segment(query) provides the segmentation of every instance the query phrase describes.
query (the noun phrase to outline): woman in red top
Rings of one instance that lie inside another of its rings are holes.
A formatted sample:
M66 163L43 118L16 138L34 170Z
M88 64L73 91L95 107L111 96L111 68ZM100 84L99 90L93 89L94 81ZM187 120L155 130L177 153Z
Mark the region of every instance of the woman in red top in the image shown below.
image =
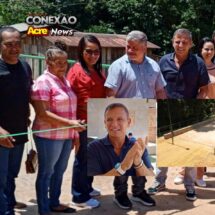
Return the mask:
M87 121L87 103L89 98L106 98L104 85L105 79L102 69L101 60L102 60L101 51L101 46L99 40L95 36L91 35L87 35L82 37L79 43L78 48L78 60L69 71L67 77L70 83L73 90L77 96L77 118L83 120ZM73 203L77 206L98 207L100 203L96 199L90 198L94 196L101 195L99 191L93 189L92 186L93 177L88 177L87 174L87 131L80 132L80 146L76 155L74 164L73 169L72 190L73 198Z

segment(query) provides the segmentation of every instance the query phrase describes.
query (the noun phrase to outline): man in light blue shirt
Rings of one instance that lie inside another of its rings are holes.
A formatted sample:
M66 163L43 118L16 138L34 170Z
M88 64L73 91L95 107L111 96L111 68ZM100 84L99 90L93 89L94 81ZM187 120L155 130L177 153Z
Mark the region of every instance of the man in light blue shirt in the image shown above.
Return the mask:
M105 83L105 86L107 90L107 97L113 96L117 98L152 98L162 99L166 98L166 94L164 88L167 85L162 75L158 64L152 59L146 56L147 46L147 36L144 34L141 35L142 32L137 31L133 31L128 34L126 41L126 54L112 63L108 71L108 76Z
M140 31L132 31L127 35L126 42L126 54L114 62L110 67L108 71L108 76L105 83L107 97L128 98L147 98L166 99L166 93L164 88L166 83L162 75L159 67L157 63L153 60L146 56L147 46L147 38L146 34ZM146 193L145 188L146 178L143 176L132 176L133 185L132 188L132 200L141 203L146 206L153 206L157 203ZM118 206L124 209L129 209L133 206L127 195L127 190L128 186L127 184L128 176L119 176L114 179L115 196L114 201Z

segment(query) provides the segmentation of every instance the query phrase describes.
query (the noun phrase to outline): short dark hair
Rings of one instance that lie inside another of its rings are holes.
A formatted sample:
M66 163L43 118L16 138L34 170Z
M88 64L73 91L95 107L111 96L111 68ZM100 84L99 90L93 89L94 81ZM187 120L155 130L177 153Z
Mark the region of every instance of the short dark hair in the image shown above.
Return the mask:
M125 113L126 111L127 116L129 116L129 112L127 108L124 104L120 103L111 103L113 104L109 104L106 108L104 114L105 115L107 111L111 110L115 108L120 108L124 109Z
M202 49L203 47L206 42L211 42L214 46L215 48L215 44L213 40L208 37L206 37L202 38L199 42L198 48L198 52L197 55L203 59L202 53L201 55ZM214 58L214 56L212 59L212 63Z
M2 35L4 31L5 32L18 32L20 35L20 32L15 28L11 26L5 26L1 28L0 31L0 43L2 43L3 39Z
M86 46L87 41L88 42L92 43L97 44L99 48L100 54L99 58L95 65L93 66L96 71L101 78L102 78L101 71L102 73L102 50L101 45L98 39L93 35L89 35L91 34L87 35L86 35L81 38L78 45L78 59L81 65L85 71L86 73L90 74L90 71L85 62L83 57L83 53Z

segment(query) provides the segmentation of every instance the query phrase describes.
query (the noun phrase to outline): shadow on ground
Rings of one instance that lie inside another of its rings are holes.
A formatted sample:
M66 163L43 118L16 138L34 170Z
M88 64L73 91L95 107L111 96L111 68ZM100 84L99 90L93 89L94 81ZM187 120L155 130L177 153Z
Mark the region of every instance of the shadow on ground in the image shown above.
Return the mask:
M113 203L112 198L113 200L113 195L105 195L98 198L101 203L101 207L94 209L81 209L76 207L77 211L77 214L84 215L102 215L106 214L111 215L125 215L129 214L136 215L142 215L147 214L148 211L153 211L159 214L164 214L168 215L175 214L192 209L199 206L194 206L194 202L188 201L185 200L185 191L183 190L170 189L166 189L166 191L152 197L156 200L157 204L155 207L146 207L139 203L133 202L133 206L132 210L125 210L121 209ZM203 199L207 199L209 204L215 205L214 195L214 191L211 191L207 189L196 189L198 198ZM22 215L33 215L37 214L37 205L35 199L31 199L28 206L26 210L20 211L18 212ZM215 181L211 181L207 183L210 188ZM62 215L65 213L52 213L55 214Z

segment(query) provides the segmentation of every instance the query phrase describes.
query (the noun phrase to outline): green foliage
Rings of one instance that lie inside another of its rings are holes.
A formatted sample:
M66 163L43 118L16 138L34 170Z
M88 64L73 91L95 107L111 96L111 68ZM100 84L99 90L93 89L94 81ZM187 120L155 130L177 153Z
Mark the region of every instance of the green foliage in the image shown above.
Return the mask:
M175 100L172 99L168 100L159 100L158 103L158 129L161 133L169 131L170 129L169 124L170 126L170 119L171 116L171 121L173 125L173 129L177 129L194 123L199 122L210 117L210 116L215 115L215 101L213 100L199 100L195 99L179 100ZM169 110L168 107L168 102L169 104Z
M111 33L109 34L114 33L115 33L113 28L111 24L107 24L101 21L100 23L99 21L99 25L93 25L86 31L91 32L95 32L106 33Z
M100 0L99 3L91 4L87 13L92 15L95 19L90 19L89 28L93 30L90 26L95 24L97 19L104 27L108 23L116 33L122 33L126 34L130 31L136 29L144 31L148 36L151 41L161 46L163 54L172 50L171 39L174 32L177 28L188 28L193 34L194 44L198 44L199 39L205 36L210 36L215 27L214 0L173 0L121 0L117 1L113 0ZM102 32L106 28L101 28ZM95 28L95 30L99 30L99 28ZM196 46L193 50L196 51ZM87 26L85 22L85 27Z
M25 22L26 17L30 14L34 13L36 14L40 13L44 13L43 9L42 8L48 6L41 0L7 0L9 1L4 1L0 3L0 9L1 7L0 13L0 17L1 17L0 21L0 25L7 25L14 24L18 23Z

